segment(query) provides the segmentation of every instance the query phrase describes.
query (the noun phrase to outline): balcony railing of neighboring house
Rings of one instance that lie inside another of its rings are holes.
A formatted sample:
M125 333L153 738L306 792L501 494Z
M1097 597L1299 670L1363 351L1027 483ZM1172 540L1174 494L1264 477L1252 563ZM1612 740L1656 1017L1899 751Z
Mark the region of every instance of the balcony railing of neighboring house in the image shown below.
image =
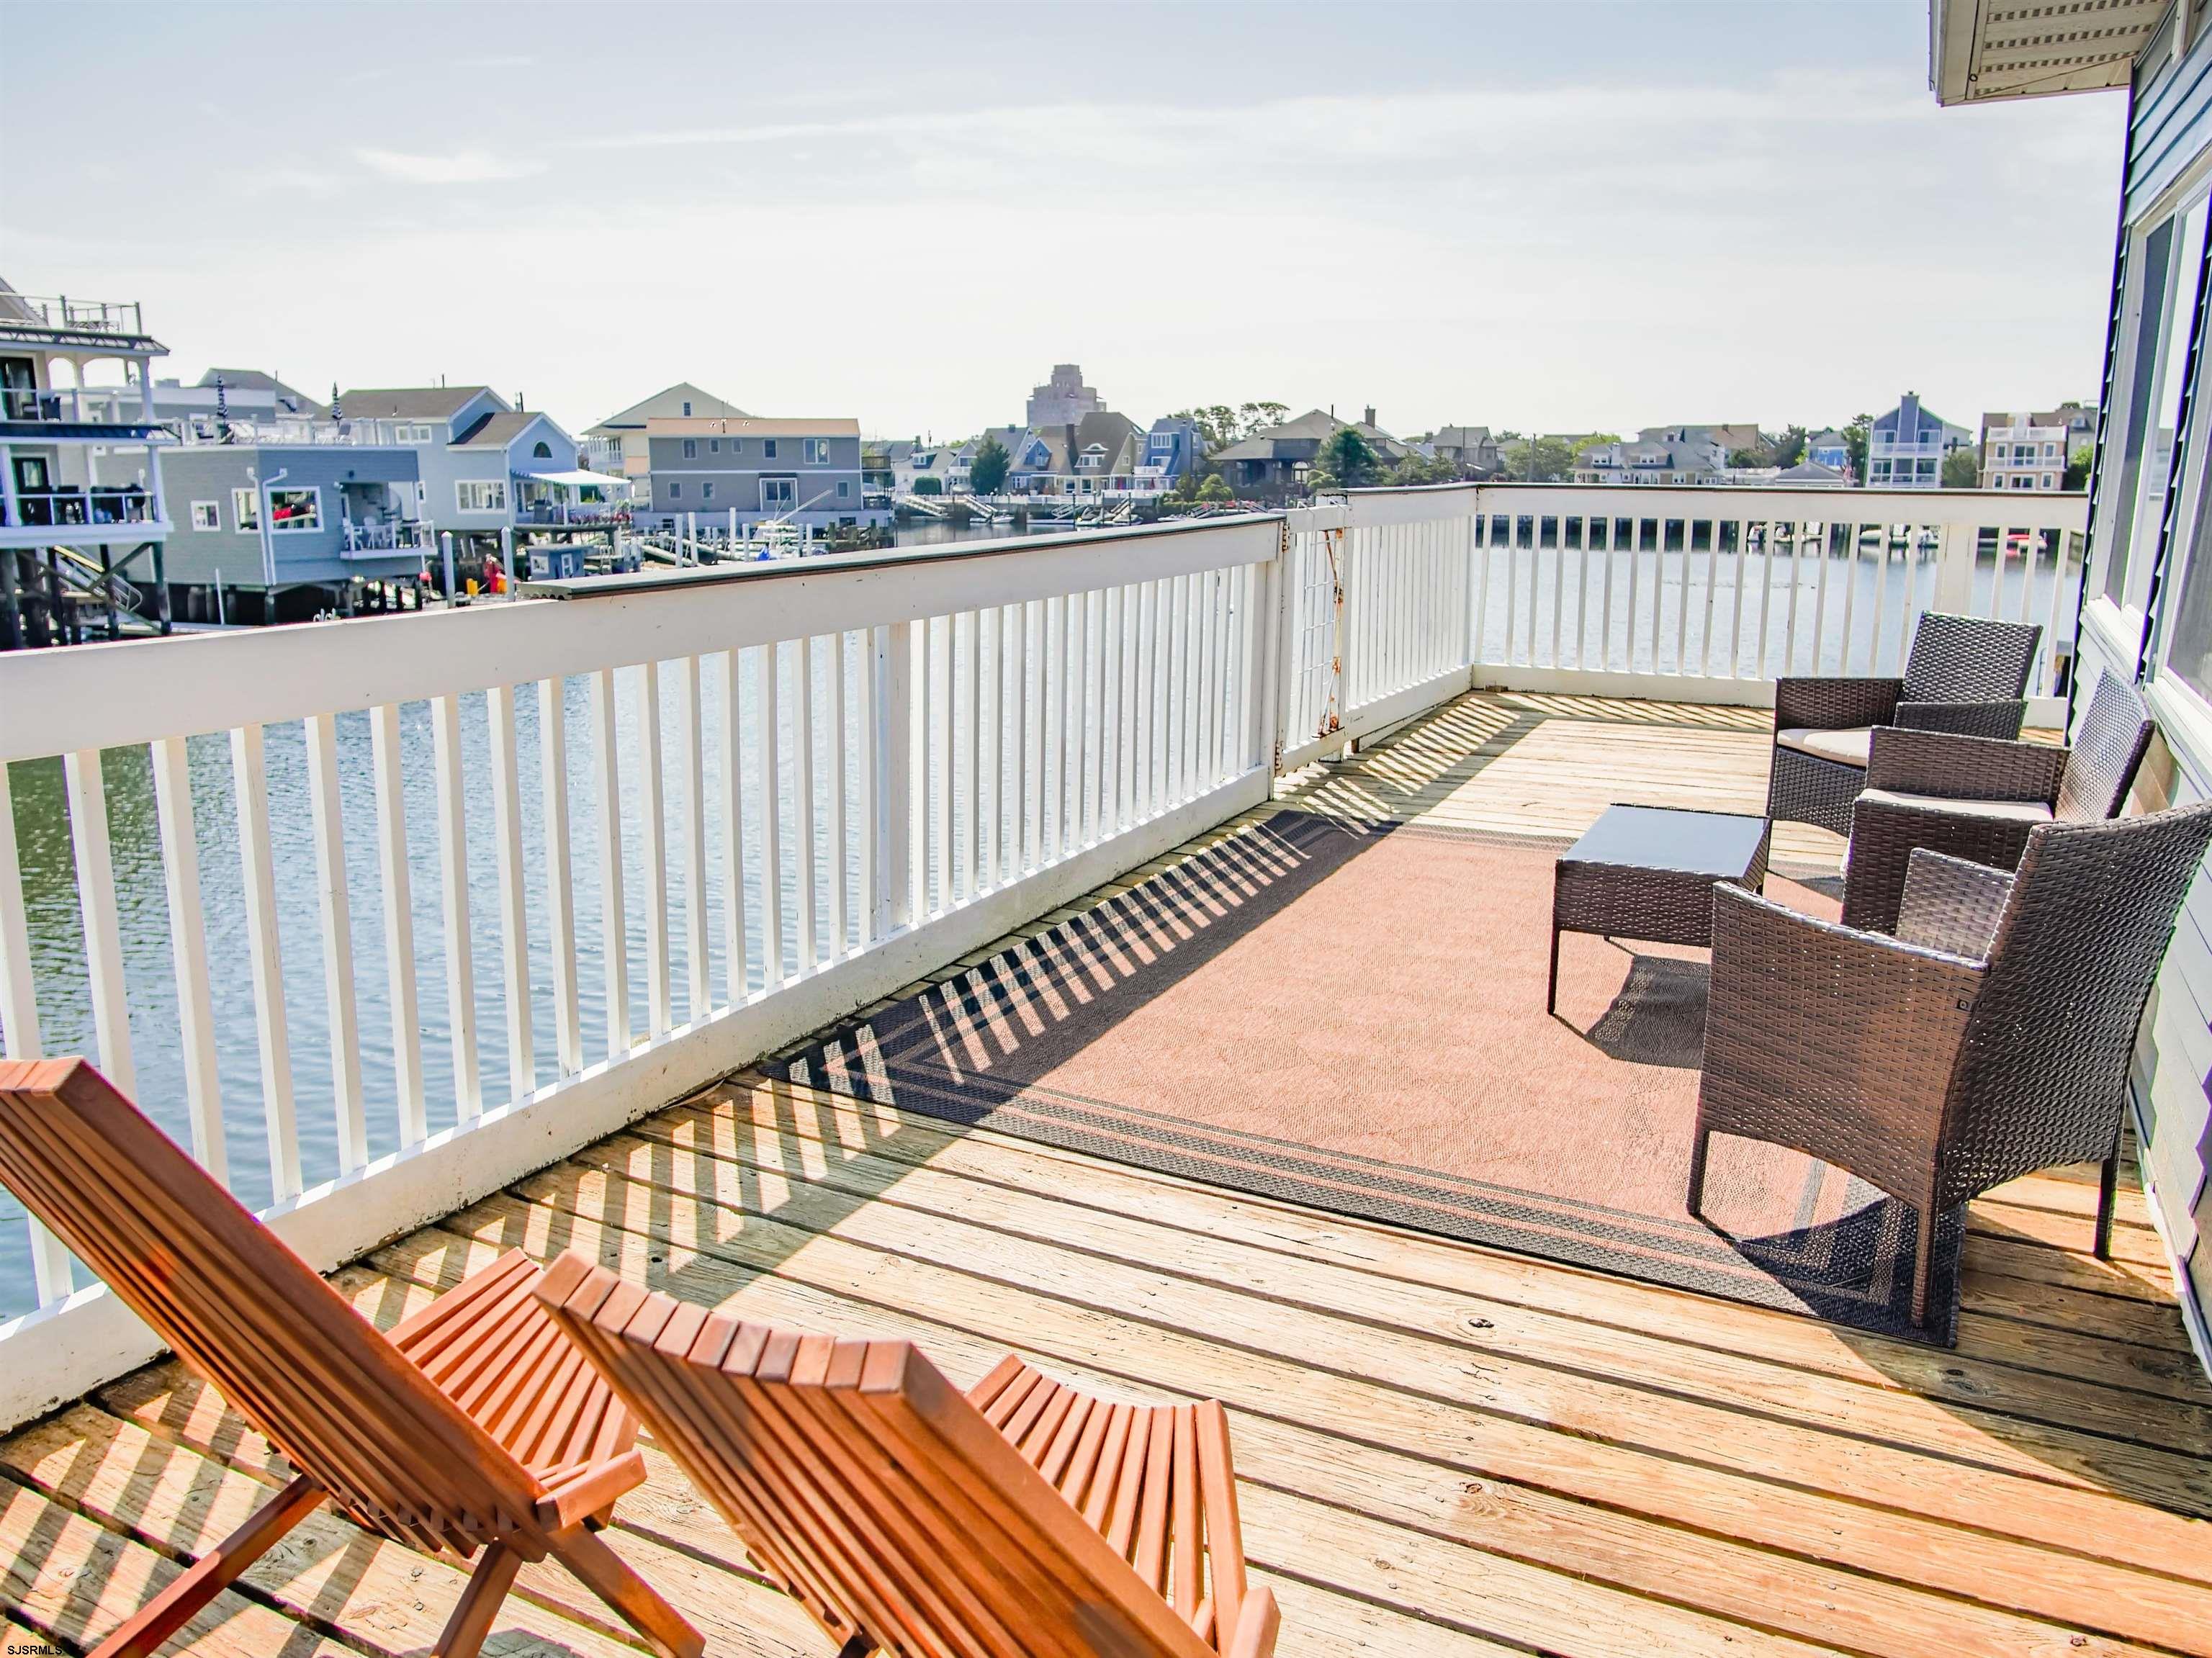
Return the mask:
M76 425L118 425L143 428L147 422L140 394L136 387L40 388L0 388L0 419L12 423L56 426Z
M199 884L169 881L167 914L125 905L120 946L33 958L14 840L0 836L0 1013L10 1055L37 1054L40 1006L88 1005L104 1068L167 1077L191 1145L270 1148L241 1187L269 1196L271 1225L321 1268L450 1211L924 975L1267 799L1277 778L1478 685L1759 705L1783 672L1898 672L1917 613L1929 608L2042 621L2062 646L2081 580L2081 496L1457 484L1355 492L1308 508L991 544L989 558L938 547L849 560L773 562L563 589L571 598L352 623L307 641L291 629L0 658L0 704L41 711L0 726L0 822L8 822L7 762L68 756L76 876L87 915L117 916L103 754L150 748L154 776L183 775L192 737L228 732L247 869L265 865L270 835L327 861L362 803L335 787L271 788L262 732L301 723L335 779L339 716L363 713L392 757L371 770L384 870L410 865L404 779L420 764L439 778L436 867L486 877L443 884L447 982L504 975L502 1098L477 1081L483 1029L465 1011L453 1021L453 1082L365 1096L357 1070L342 1067L312 1134L289 1087L224 1099L216 1057L283 1036L283 981L269 974L212 1012ZM32 1230L35 1310L0 1327L0 1424L76 1395L149 1356L152 1340L109 1296L77 1293L66 1250ZM424 1077L415 1006L366 1017L334 987L329 1049L403 1078ZM330 972L353 973L361 907L308 903L297 915ZM191 788L156 791L158 842L171 857L201 845ZM145 975L172 975L186 1018L133 1026ZM395 883L380 895L393 956L415 960L413 900ZM250 929L274 937L278 899L266 882L245 895ZM647 859L644 891L623 882L623 842L690 849ZM2030 688L2047 716L2057 657L2047 644ZM590 853L571 841L571 792L591 802ZM394 975L388 994L412 1003L415 977Z
M187 446L392 446L380 440L374 422L333 422L291 417L274 418L233 416L221 421L207 414L196 414L173 423L181 442Z
M552 501L519 501L514 510L514 522L520 526L583 526L628 525L632 518L629 507L610 502L568 503Z
M370 556L410 551L428 551L435 546L434 527L426 521L407 519L362 521L344 520L345 556Z
M153 523L156 521L152 500L143 489L126 487L109 489L53 489L40 490L15 490L13 514L0 502L0 520L18 527L78 528Z
M143 334L140 303L76 300L64 296L9 295L0 306L0 329L11 321L32 321L41 326L85 332L134 336Z

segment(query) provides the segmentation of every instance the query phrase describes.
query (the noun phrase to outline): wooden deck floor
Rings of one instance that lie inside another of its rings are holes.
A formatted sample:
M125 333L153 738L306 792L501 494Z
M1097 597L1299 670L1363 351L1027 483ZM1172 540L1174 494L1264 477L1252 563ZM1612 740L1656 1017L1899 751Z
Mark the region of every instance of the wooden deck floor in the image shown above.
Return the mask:
M2212 1392L2195 1370L2139 1196L2129 1194L2112 1263L2087 1254L2094 1187L2066 1174L2021 1181L1972 1209L1959 1347L1948 1352L1183 1184L985 1133L963 1133L742 1076L376 1254L336 1280L368 1316L388 1326L510 1244L541 1255L574 1246L685 1297L823 1329L915 1336L963 1384L1011 1346L1085 1383L1139 1396L1218 1395L1231 1407L1252 1560L1285 1606L1285 1654L1452 1658L1480 1654L2051 1654L2212 1650ZM158 1364L0 1445L0 1641L82 1649L240 1519L285 1473L252 1432L173 1364ZM1473 696L1298 787L1302 805L1562 834L1614 799L1758 806L1765 750L1756 715L1511 696ZM325 1511L258 1565L177 1644L206 1655L408 1654L427 1649L462 1587L455 1567L374 1540ZM756 1582L717 1519L657 1457L650 1485L622 1503L613 1541L728 1654L828 1654L798 1611ZM552 1569L527 1569L488 1652L599 1655L632 1650L592 1600ZM1832 866L1838 844L1814 831L1783 835L1778 859Z

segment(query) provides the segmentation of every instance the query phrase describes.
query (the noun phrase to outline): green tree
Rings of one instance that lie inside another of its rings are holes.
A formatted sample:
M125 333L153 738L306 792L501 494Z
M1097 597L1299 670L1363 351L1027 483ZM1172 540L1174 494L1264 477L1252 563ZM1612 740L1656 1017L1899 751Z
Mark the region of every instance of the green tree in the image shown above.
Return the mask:
M942 480L933 476L925 476L915 479L911 492L918 495L942 495L944 487Z
M1424 457L1417 453L1408 456L1392 468L1389 474L1389 482L1399 485L1424 485L1456 482L1460 476L1460 468L1443 457Z
M987 434L973 457L970 467L971 488L975 493L986 495L994 495L1003 487L1010 467L1010 455L1003 444L993 434Z
M1941 484L1947 489L1972 489L1979 487L1980 452L1977 446L1961 446L1943 457L1941 471Z
M2071 452L2062 480L2062 487L2069 490L2086 489L2094 461L2094 448L2085 444Z
M1612 434L1593 434L1574 441L1563 435L1539 434L1501 445L1501 459L1506 479L1516 482L1555 482L1571 477L1577 454L1583 449L1617 440Z
M1355 488L1371 482L1377 469L1377 459L1372 447L1355 428L1343 425L1322 443L1312 464L1315 471L1327 472L1340 487Z
M1218 472L1207 475L1197 490L1195 499L1200 502L1224 502L1232 499L1232 493L1225 481Z
M1242 404L1237 410L1239 438L1249 437L1261 428L1281 422L1288 413L1288 405L1274 401L1257 401Z
M1853 475L1861 487L1864 486L1867 476L1867 458L1872 416L1863 412L1855 416L1841 432L1846 445L1848 461Z

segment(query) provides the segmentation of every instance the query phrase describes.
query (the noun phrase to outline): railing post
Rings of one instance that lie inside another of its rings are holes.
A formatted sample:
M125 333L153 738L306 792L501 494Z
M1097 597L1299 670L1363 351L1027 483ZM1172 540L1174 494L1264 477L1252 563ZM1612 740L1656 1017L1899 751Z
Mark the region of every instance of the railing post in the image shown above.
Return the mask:
M902 622L873 629L872 718L874 723L873 757L877 771L874 790L876 859L874 936L879 938L909 925L913 915L911 817L912 637L914 627L927 624Z
M1938 566L1931 604L1933 609L1947 614L1966 614L1971 606L1977 556L1979 525L1947 522L1939 526Z
M1283 741L1280 674L1286 619L1287 567L1291 543L1288 518L1280 521L1277 556L1255 568L1255 600L1248 625L1248 645L1243 656L1253 682L1247 689L1249 701L1249 763L1266 768L1270 776L1279 774Z

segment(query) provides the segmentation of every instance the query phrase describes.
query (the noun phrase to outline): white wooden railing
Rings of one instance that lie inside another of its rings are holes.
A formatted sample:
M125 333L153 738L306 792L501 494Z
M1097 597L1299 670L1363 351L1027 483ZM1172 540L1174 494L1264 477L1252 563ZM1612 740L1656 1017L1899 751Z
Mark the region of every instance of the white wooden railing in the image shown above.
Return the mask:
M2078 500L1463 485L1370 492L1286 513L577 582L562 599L0 657L0 1027L9 1056L85 1050L310 1260L325 1268L446 1212L950 962L1268 797L1277 778L1480 683L1757 702L1784 667L1891 671L1917 609L1936 602L2071 621ZM17 1223L15 1317L0 1324L0 1427L21 1420L143 1360L152 1339L40 1230ZM27 890L10 781L49 801L44 885ZM1900 551L1823 530L1845 506L1906 524ZM2045 563L1972 556L2025 519Z

